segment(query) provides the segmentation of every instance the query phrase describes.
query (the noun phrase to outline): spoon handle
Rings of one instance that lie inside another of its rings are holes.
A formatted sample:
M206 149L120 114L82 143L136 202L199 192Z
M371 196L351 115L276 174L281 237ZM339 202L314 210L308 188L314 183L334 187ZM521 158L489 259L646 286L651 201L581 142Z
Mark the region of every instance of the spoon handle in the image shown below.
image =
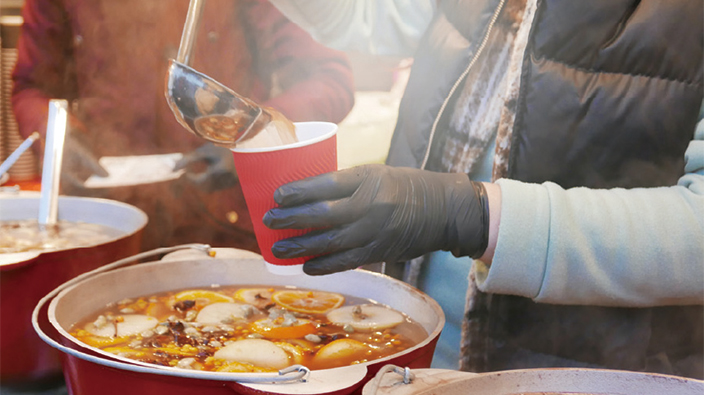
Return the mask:
M176 61L186 65L190 65L190 59L197 34L197 29L199 25L203 7L205 0L190 0L188 11L182 34Z
M7 157L5 161L0 164L0 176L4 175L11 167L31 145L40 137L39 133L35 131L16 148L11 155Z
M52 226L56 224L58 213L58 202L59 184L68 116L68 104L67 100L53 99L49 101L49 115L47 124L46 141L42 174L38 221L40 225L47 226Z

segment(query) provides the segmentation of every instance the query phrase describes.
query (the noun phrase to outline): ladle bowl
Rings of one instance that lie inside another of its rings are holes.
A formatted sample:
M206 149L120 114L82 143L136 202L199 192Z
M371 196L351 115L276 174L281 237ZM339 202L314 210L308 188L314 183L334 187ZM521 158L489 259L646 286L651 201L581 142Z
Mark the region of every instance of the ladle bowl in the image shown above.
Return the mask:
M237 142L246 138L249 132L261 130L272 118L254 102L238 94L226 86L206 75L197 71L189 66L205 0L190 0L189 7L176 59L171 59L167 73L165 91L166 99L177 121L190 132L213 143L229 148L234 148Z
M242 96L215 80L176 60L171 59L168 69L165 94L168 103L178 122L192 133L216 144L228 147L234 147L236 143L246 137L251 130L259 130L254 125L266 123L266 116L258 105L247 98Z

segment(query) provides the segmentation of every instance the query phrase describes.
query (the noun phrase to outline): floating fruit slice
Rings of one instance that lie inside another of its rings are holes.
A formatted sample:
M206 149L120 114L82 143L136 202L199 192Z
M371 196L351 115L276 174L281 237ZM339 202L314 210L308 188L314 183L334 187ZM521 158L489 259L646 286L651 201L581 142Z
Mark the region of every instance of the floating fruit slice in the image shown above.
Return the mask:
M315 354L314 359L321 364L332 367L349 365L356 362L364 362L369 356L371 350L367 345L359 341L347 338L336 340L324 346Z
M275 342L274 344L283 349L290 357L293 364L303 364L304 353L307 351L303 347L291 343L285 342Z
M356 330L364 331L377 330L393 327L404 321L403 314L384 306L371 304L364 304L362 305L345 306L332 311L327 314L328 320L339 325L350 325Z
M280 369L289 365L289 356L286 352L271 341L260 339L243 339L231 343L215 352L213 356L217 359L222 359L227 361L251 364L258 367L276 369Z
M115 346L127 343L131 340L128 336L123 337L108 337L92 335L88 334L89 332L83 330L79 330L76 335L81 341L93 347L102 348L110 346Z
M343 304L345 300L344 296L340 294L320 291L288 290L274 292L271 299L278 305L292 311L311 314L323 314L337 308Z
M268 318L256 321L251 325L250 329L255 332L260 334L269 339L297 339L316 332L316 327L310 320L298 319L290 325L282 326L280 320L272 320Z
M123 315L107 319L102 323L95 322L87 324L85 329L93 335L105 337L120 337L134 335L156 327L159 321L156 318L145 315L132 314L130 315Z
M193 300L202 305L213 303L224 302L234 302L234 299L221 293L213 291L203 290L188 290L177 293L174 297L174 301L176 302L188 300Z
M217 303L209 304L199 311L195 322L213 324L227 324L247 319L248 313L248 307L250 311L253 307L233 302L227 303Z
M234 298L239 301L250 304L261 309L272 302L271 298L274 290L270 288L241 288L234 294Z

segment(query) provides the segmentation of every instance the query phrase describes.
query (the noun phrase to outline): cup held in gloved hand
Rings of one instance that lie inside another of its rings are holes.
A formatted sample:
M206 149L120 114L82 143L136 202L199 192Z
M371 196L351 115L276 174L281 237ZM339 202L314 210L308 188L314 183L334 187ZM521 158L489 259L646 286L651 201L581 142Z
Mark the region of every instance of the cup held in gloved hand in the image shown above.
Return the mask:
M286 183L337 170L337 148L336 141L337 125L326 122L295 122L297 142L280 146L257 148L232 148L236 169L253 225L259 247L270 271L276 274L302 274L302 265L308 258L279 259L272 255L271 246L279 240L308 233L308 229L291 229L273 230L264 225L262 219L265 213L276 206L274 199L274 193L277 188Z

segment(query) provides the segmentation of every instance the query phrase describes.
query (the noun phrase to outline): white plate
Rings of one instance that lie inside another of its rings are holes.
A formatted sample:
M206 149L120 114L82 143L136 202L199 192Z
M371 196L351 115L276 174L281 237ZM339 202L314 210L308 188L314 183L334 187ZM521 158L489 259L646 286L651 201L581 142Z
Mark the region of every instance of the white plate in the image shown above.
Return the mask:
M109 175L106 177L92 176L87 179L83 185L87 188L104 188L137 185L173 180L181 176L186 170L173 171L176 162L184 156L180 153L174 153L172 154L134 156L112 157L103 157L99 159L99 163L108 171Z

